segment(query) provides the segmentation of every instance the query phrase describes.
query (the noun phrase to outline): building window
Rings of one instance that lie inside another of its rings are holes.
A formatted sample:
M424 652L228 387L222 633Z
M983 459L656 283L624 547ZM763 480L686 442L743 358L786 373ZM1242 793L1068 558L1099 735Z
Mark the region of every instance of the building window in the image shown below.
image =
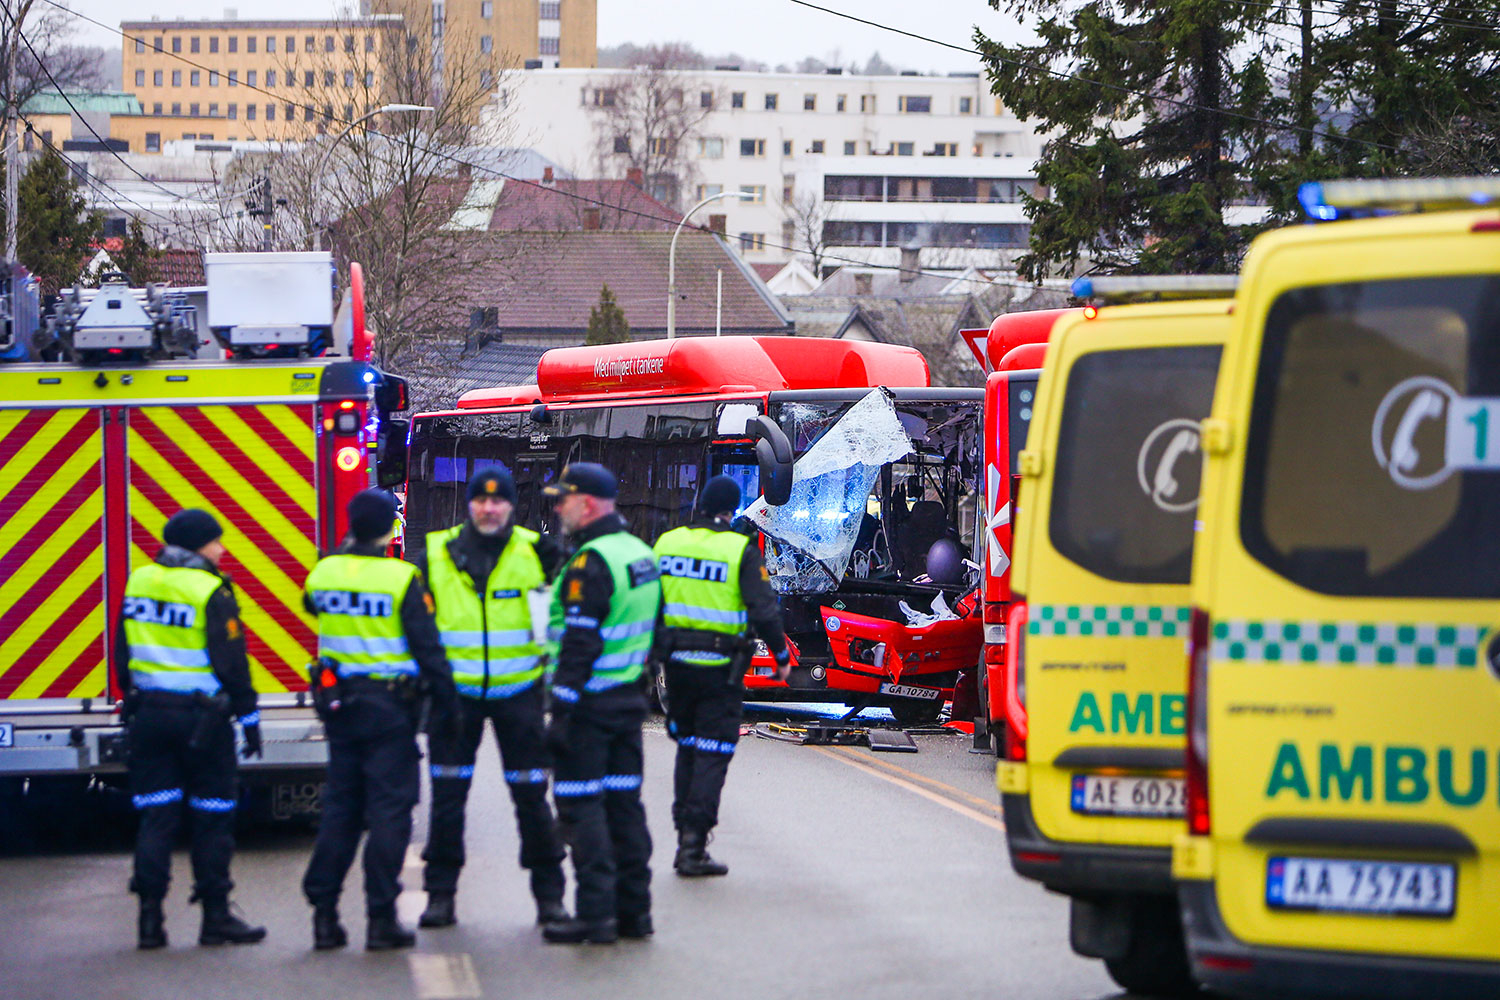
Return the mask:
M180 87L182 84L182 74L180 70L173 70L171 73L171 85L174 87Z
M860 112L868 114L876 112L876 102L875 95L869 94L865 94L860 96Z
M324 70L323 75L323 87L331 87L335 86L336 80L336 75L334 70Z
M815 94L806 94L804 98L803 106L805 111L815 111L816 109L817 99Z
M741 194L745 194L751 196L749 198L741 199L743 203L750 204L764 204L766 189L764 185L740 185L739 190Z
M844 141L843 148L844 155L849 156L856 155L857 151L857 141Z
M162 53L164 50L163 46L164 42L163 37L155 37L153 44L153 48L156 53Z
M740 155L743 157L763 157L765 154L765 139L740 139Z
M156 87L162 87L164 84L164 71L160 70L154 70L152 75L153 85Z
M234 120L238 118L238 107L237 103L229 103L227 106L227 118Z
M296 105L289 103L287 103L284 108L286 121L290 122L295 120ZM309 113L307 117L311 121L311 114Z
M277 85L277 71L273 70L267 70L266 75L265 84L267 88L275 88Z
M344 36L344 51L347 53L354 53L356 50L356 45L355 38L352 34Z
M539 6L539 18L542 20L548 20L555 21L560 20L560 8L561 4L555 0L542 0Z
M238 85L238 70L232 70L228 72L228 86L233 87Z
M739 239L741 252L759 252L765 250L765 233L740 232Z
M158 102L153 104L152 114L155 116L161 116L163 107L162 103Z
M914 155L914 142L900 142L895 144L896 151L896 155L901 156L910 156Z
M903 113L931 113L931 96L900 96L898 100L898 110Z
M623 135L615 135L613 141L613 152L617 154L628 154L630 151L630 140L629 136Z
M375 79L375 75L373 71L366 71L364 79L364 83L367 88L374 86Z
M481 87L487 90L493 87L494 83L494 75L492 70L488 69L482 69L480 75Z
M190 86L197 87L201 85L201 72L197 70L191 70L189 76Z
M159 152L161 147L160 132L147 132L144 139L146 152Z
M238 49L238 36L229 36L227 40L227 51L230 53L237 53Z
M146 75L145 70L139 69L135 71L135 85L138 87L144 87L146 84Z
M737 109L743 108L745 104L745 92L732 92L731 97L731 107Z
M209 53L217 53L219 50L219 38L216 36L210 36L208 40L209 42Z
M649 154L655 156L670 157L675 156L676 140L669 137L650 137L648 144Z
M932 150L928 155L943 157L952 157L957 156L957 143L936 142Z
M354 85L354 71L350 70L345 70L343 76L343 84L345 88L353 89Z
M596 107L615 107L617 92L613 89L599 89L597 88L592 91L592 105Z
M479 40L481 53L486 54L492 53L493 49L493 38L489 35L482 35Z
M304 114L302 119L306 122L312 122L315 117L315 113L314 108L310 105L306 105L303 109Z
M714 105L714 95L712 91L700 91L700 108L711 109Z
M847 111L847 95L841 94L836 97L836 111L841 113Z
M251 103L246 105L246 121L255 121L257 117L258 105Z
M197 137L201 140L212 141L216 136L212 133L200 133Z
M724 187L720 184L699 184L696 189L697 193L696 196L699 201L722 194Z
M779 101L777 93L766 93L764 100L764 104L765 110L777 110Z
M959 100L959 114L972 114L973 110L973 99L970 97L961 97Z
M782 144L782 156L791 156L793 152L793 144L791 140L784 140Z
M295 36L291 35L286 35L285 40L284 52L289 55L296 53Z
M182 112L181 109L181 104L175 102L171 104L171 116L181 116Z
M255 36L247 36L246 41L246 53L253 54L257 52L257 40Z
M316 37L312 35L308 35L304 37L304 51L307 53L312 53L316 52Z
M197 134L195 133L183 132L181 138L184 140L197 140Z
M560 38L556 37L543 37L539 39L539 55L558 55L560 52Z
M697 141L699 158L716 159L722 158L724 146L722 137L700 137Z
M369 53L373 53L376 48L375 35L365 35L365 52Z
M246 72L246 78L245 83L247 87L257 87L257 71L251 70Z
M351 121L354 119L354 106L351 102L344 105L343 115L344 119Z
M824 140L812 140L810 146L810 152L814 154L823 154L825 151L825 144Z
M481 17L484 19L491 19L493 16L493 4L492 0L482 0L481 5Z
M265 40L265 52L271 54L276 52L276 36L267 36Z
M146 49L145 39L141 38L135 38L135 53L144 53Z
M324 37L324 52L330 53L335 51L335 45L334 38L331 34Z
M219 83L219 72L217 71L209 70L208 83L210 87L216 87Z
M315 85L315 75L313 70L306 70L304 73L304 87L311 88Z
M182 50L182 40L181 36L174 36L172 39L172 53L180 53Z
M267 103L265 106L265 121L274 121L276 118L276 104L272 103Z
M200 103L189 103L189 117L200 117ZM217 104L211 104L210 107L211 116L217 114Z
M195 36L190 38L189 48L191 53L196 54L200 52L200 38Z

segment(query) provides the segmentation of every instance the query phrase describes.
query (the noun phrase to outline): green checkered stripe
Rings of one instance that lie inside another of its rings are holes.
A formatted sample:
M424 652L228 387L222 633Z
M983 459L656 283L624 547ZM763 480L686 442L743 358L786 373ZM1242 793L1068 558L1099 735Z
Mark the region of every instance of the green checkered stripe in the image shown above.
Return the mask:
M1028 634L1035 636L1074 637L1187 637L1191 614L1188 606L1129 605L1037 605L1029 609Z
M1482 645L1489 631L1485 626L1419 623L1302 622L1231 620L1214 622L1211 655L1213 660L1339 665L1473 668L1480 662Z

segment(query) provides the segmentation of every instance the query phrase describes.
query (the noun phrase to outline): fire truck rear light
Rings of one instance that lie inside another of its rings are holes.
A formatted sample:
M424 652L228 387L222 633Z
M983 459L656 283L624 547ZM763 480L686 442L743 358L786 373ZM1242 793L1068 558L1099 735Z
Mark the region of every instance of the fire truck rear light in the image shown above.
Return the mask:
M338 405L341 410L353 410L355 403L347 400L342 402Z
M347 472L352 472L359 468L361 457L360 450L356 447L350 446L338 449L335 458L335 463L340 470Z

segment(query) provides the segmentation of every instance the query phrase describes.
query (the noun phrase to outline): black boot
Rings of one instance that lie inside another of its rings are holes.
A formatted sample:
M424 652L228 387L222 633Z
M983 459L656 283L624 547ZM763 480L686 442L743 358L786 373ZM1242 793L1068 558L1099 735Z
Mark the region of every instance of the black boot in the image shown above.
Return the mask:
M650 913L640 914L622 915L617 918L618 933L620 937L630 939L644 939L654 934L654 927Z
M250 925L239 917L231 913L227 897L205 897L202 901L203 911L199 945L217 946L227 943L238 944L257 943L264 939L267 933L264 927Z
M708 838L706 833L700 831L684 829L679 832L679 845L674 860L674 868L679 876L687 877L720 876L728 874L728 867L709 856L706 849Z
M138 948L145 950L161 948L167 946L168 940L164 925L164 917L161 899L141 897L140 901L138 921Z
M347 932L340 922L336 905L327 904L315 906L313 919L314 945L315 950L330 950L345 947L348 941Z
M452 926L457 923L455 908L455 894L451 892L428 891L428 904L419 919L419 926L423 928L438 928Z
M617 921L612 918L594 921L576 918L545 925L542 930L543 937L549 943L569 943L614 944L620 936Z
M366 951L378 951L412 947L416 941L416 934L402 926L393 913L392 915L372 916L368 918Z
M536 904L538 925L545 926L570 920L571 916L563 902L558 899L537 899Z

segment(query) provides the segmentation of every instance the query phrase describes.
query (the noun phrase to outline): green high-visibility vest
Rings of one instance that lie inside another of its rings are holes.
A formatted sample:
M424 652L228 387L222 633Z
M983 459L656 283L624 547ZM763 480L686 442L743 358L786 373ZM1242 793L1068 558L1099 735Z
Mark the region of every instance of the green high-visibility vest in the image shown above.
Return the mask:
M641 676L652 645L655 624L661 602L661 588L654 552L643 542L626 531L605 534L586 543L575 554L575 559L587 552L594 552L605 561L613 579L613 592L608 616L598 625L603 641L603 649L594 666L585 690L596 692L634 682ZM554 586L550 620L551 647L554 658L565 624L563 596L558 586ZM568 692L554 687L554 694L566 701Z
M411 656L400 615L402 602L418 569L414 565L386 557L339 554L321 559L306 579L305 590L318 615L319 655L336 661L341 675L356 675L382 680L418 673L418 666Z
M528 595L547 583L535 546L540 534L518 526L513 528L510 537L485 585L482 600L470 575L456 568L447 546L460 533L462 526L427 535L429 582L435 601L437 626L448 655L459 695L478 698L506 698L530 687L542 675L544 651L533 632Z
M668 629L732 636L742 635L747 628L747 611L739 583L740 568L749 539L735 531L720 531L699 527L683 527L663 533L654 549L662 576L663 624ZM691 648L691 636L682 636L682 648L673 651L671 658L674 662L706 667L727 666L732 658L721 650Z
M152 562L133 571L127 581L122 609L125 635L130 651L129 667L134 685L140 689L188 693L216 694L221 686L212 668L207 649L206 610L208 601L225 581L210 571L187 567L167 567Z

